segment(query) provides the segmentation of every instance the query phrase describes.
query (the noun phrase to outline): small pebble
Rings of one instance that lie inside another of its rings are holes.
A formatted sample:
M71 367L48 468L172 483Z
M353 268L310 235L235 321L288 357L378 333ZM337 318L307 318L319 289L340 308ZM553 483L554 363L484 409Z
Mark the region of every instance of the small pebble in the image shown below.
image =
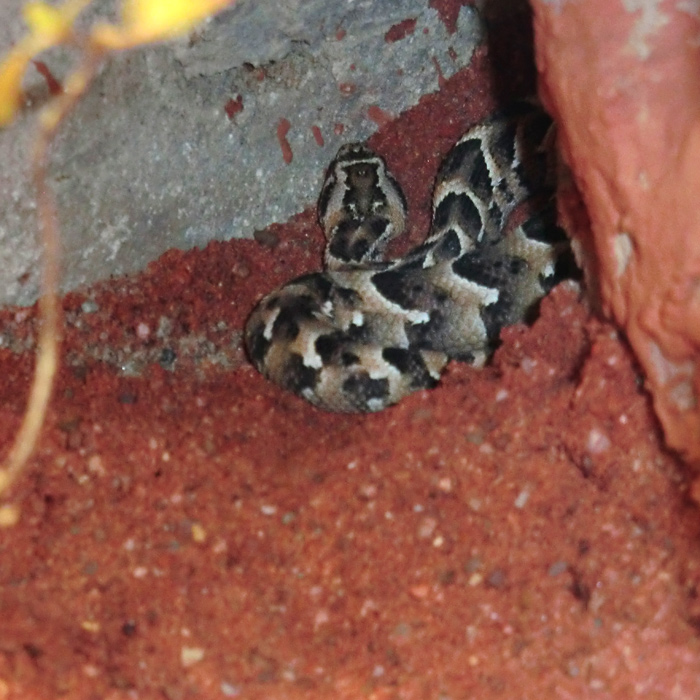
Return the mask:
M445 493L448 493L452 491L452 480L448 477L442 477L438 482L438 488Z
M182 665L186 668L200 661L204 658L205 652L203 648L195 647L189 647L183 646L181 649L181 654L180 656Z
M207 535L206 531L203 526L199 523L193 523L191 527L191 533L193 541L199 543L203 543L206 539Z
M372 484L363 484L359 489L359 495L363 498L369 500L373 499L377 494L378 490L376 485Z
M503 587L505 580L505 574L502 569L497 569L492 571L486 579L486 584L491 587L497 589Z
M515 508L522 509L527 503L529 499L530 493L528 489L524 488L518 495L514 501Z
M404 638L408 637L411 633L411 627L408 623L404 622L399 622L393 630L392 629L391 636L400 638Z
M481 509L482 503L480 499L475 497L470 497L467 502L469 507L472 511L477 512Z
M425 598L429 594L430 588L427 584L418 584L413 586L409 589L411 594L414 598L421 599Z
M432 517L424 517L419 524L417 531L418 538L425 539L430 538L433 534L438 524L436 519Z
M156 336L161 339L168 337L172 332L173 328L173 324L172 320L165 316L161 316L158 322L158 326L156 332Z
M85 300L81 305L81 311L86 314L93 313L97 312L99 309L99 305L93 300Z
M314 619L314 628L316 629L320 626L329 622L330 617L328 611L324 609L321 609L316 612Z
M537 365L537 360L530 358L526 357L521 361L520 366L524 372L528 375L532 375Z
M101 456L98 454L93 454L88 460L88 469L89 471L98 475L103 476L107 473L103 463Z
M279 245L279 236L268 229L254 231L253 236L254 240L266 247L274 249Z
M172 369L172 366L177 358L177 354L172 348L166 347L161 352L158 361L161 366L165 369Z
M587 441L587 451L591 454L600 454L608 450L611 446L611 442L607 435L601 430L597 428L593 428L589 433Z
M567 571L568 567L567 562L563 561L557 561L550 566L548 570L548 575L553 577L561 574Z
M482 560L478 557L471 557L463 566L465 572L470 573L475 572L482 568Z
M228 682L223 681L220 685L220 689L223 695L227 697L236 697L241 694L240 688Z
M483 579L482 575L478 573L474 573L469 577L468 581L468 585L472 587L474 587L482 583Z
M123 635L127 637L131 637L135 635L137 628L136 622L129 620L123 624L121 630Z
M82 573L87 576L93 576L98 570L98 566L97 562L91 561L85 564L82 569Z
M440 573L439 580L442 585L448 585L452 584L456 580L457 572L453 569L448 569Z
M473 432L468 432L465 436L468 442L477 445L481 445L484 441L484 436L482 432L478 431L471 431Z

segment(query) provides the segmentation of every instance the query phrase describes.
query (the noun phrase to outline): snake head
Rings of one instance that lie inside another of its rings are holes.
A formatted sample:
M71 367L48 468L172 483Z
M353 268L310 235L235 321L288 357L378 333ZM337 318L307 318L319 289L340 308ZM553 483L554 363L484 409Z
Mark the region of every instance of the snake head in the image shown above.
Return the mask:
M326 264L331 269L356 264L381 260L387 243L404 231L407 206L403 193L397 182L388 171L384 160L362 143L349 143L341 147L329 168L319 199L319 220L328 241L326 252Z

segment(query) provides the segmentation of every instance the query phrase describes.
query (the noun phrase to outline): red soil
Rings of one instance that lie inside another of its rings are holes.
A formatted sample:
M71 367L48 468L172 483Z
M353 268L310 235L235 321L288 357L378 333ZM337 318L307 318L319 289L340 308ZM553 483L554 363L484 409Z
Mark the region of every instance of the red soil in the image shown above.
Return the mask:
M661 446L659 430L632 355L614 327L592 318L573 288L560 288L544 301L536 324L507 329L492 365L480 371L454 362L437 390L413 395L391 410L368 416L325 414L265 382L243 359L239 331L256 298L291 276L320 266L321 236L310 211L288 224L259 233L257 241L214 242L202 251L169 252L140 275L67 296L64 358L41 447L11 496L23 512L18 526L0 532L0 698L376 698L691 698L700 696L700 558L697 509L689 502L684 468ZM427 228L431 181L439 160L467 124L491 108L484 50L472 66L372 140L397 172L412 205L411 241ZM6 446L17 428L31 377L32 357L0 349L0 441ZM8 310L0 318L2 332L18 347L31 340L34 311ZM124 376L111 362L134 367L131 356L155 360L138 376Z

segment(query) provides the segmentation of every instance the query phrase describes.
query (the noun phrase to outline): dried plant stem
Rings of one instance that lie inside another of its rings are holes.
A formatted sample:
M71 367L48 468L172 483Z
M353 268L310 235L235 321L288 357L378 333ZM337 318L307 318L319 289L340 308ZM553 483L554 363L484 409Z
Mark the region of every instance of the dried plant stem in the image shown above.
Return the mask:
M39 313L39 331L35 372L27 406L21 425L4 465L0 470L0 494L7 490L18 477L34 449L42 427L53 388L60 347L62 314L58 291L61 263L61 243L56 200L47 180L51 147L61 125L74 108L93 80L103 54L101 50L88 48L80 64L66 82L64 93L47 107L39 116L39 129L34 145L32 161L32 172L36 193L39 226L43 252L43 259L41 283L41 296L38 303ZM0 525L11 524L12 517L0 514Z

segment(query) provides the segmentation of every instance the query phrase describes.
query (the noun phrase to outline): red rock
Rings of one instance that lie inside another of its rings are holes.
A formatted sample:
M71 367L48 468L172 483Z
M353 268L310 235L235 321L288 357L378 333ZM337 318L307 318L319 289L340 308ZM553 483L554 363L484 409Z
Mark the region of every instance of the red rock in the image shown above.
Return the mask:
M603 310L624 330L644 371L668 444L696 466L700 466L700 373L697 366L700 353L700 222L697 203L700 190L700 55L698 18L680 4L667 2L634 5L598 0L554 3L538 0L534 3L538 63L545 102L561 126L561 144L590 217L590 226L569 201L563 202L573 229L586 256L589 284L598 286Z

